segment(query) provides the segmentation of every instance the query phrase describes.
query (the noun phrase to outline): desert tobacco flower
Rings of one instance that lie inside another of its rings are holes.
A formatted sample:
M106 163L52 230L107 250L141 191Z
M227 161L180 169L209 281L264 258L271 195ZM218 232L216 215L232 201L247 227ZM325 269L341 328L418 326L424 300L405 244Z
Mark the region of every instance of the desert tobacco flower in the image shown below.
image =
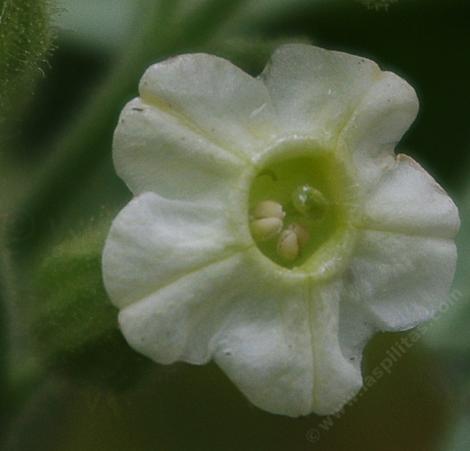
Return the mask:
M222 58L204 54L185 54L150 67L140 81L140 96L125 107L115 134L114 155L116 170L136 196L114 220L103 254L104 283L113 302L119 309L120 328L132 347L156 361L167 364L180 360L200 365L214 359L236 385L256 405L271 412L293 416L334 413L360 389L362 382L360 366L362 348L376 330L405 330L431 317L447 294L455 270L456 250L453 239L460 224L456 207L439 185L412 158L394 153L394 147L417 115L418 103L414 90L403 80L367 59L305 45L286 45L277 50L260 78L253 78Z

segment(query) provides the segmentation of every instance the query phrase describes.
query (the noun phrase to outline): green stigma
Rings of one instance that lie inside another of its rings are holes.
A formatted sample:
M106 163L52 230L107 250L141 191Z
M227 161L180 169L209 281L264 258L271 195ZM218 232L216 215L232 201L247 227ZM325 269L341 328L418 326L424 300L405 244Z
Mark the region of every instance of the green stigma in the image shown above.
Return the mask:
M299 213L305 216L309 216L315 219L321 219L325 212L328 205L328 201L322 193L317 189L307 184L296 187L292 195L292 204Z

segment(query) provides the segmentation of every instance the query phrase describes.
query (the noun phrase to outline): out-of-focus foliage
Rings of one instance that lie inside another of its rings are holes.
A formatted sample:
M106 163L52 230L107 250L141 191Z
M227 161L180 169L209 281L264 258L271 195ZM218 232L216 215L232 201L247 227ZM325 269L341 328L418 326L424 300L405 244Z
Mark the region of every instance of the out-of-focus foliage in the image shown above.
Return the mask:
M86 46L95 51L98 49L103 51L119 49L120 46L125 45L130 33L134 31L132 27L134 21L138 15L138 11L140 0L103 0L99 1L93 0L56 0L61 9L61 13L57 20L62 33L62 37L77 45Z
M441 451L466 451L469 449L470 441L470 419L469 408L470 394L467 394L466 399L465 407L460 416L458 416L454 419L454 423L449 427L448 438Z
M91 223L88 230L54 248L44 259L36 272L37 276L34 282L34 291L36 298L33 315L37 335L46 352L53 356L57 354L76 352L79 348L97 340L102 335L116 328L115 309L107 302L100 272L101 261L100 256L108 223L104 225Z
M428 338L428 344L438 349L449 358L463 357L470 354L470 290L469 279L470 257L470 185L465 188L462 191L459 203L461 220L461 229L459 233L457 241L458 249L458 268L454 284L457 294L460 298L456 306L444 315L432 330ZM460 363L467 365L467 370L470 371L470 360L462 359Z
M449 384L453 387L454 393L453 405L454 409L453 422L446 434L442 451L467 451L470 446L470 383L469 379L470 369L470 286L469 282L470 252L470 185L467 180L462 190L459 204L462 223L461 229L458 239L458 269L455 282L455 288L459 301L455 307L448 311L435 325L426 338L427 345L440 357L441 365L445 367L447 372L446 376Z
M360 400L341 415L329 418L327 431L319 427L324 417L311 416L295 419L266 413L250 405L214 364L201 367L194 367L184 364L161 366L155 364L139 381L127 390L118 392L94 385L77 384L74 380L61 381L53 378L42 385L19 421L14 423L6 451L51 451L130 451L208 451L271 451L275 450L318 451L430 451L448 425L446 399L441 380L430 355L422 350L415 349L398 362L392 373L360 396ZM366 375L381 362L385 353L400 336L383 335L369 348ZM319 429L318 437L311 432ZM24 434L25 428L31 434Z
M380 9L383 8L387 8L394 3L398 1L399 0L357 0L366 6L370 8Z
M5 116L12 113L12 107L18 108L32 96L32 84L35 78L43 73L42 69L44 65L55 34L51 25L53 8L49 0L0 0L0 123L5 120Z
M129 382L147 361L129 349L117 327L116 309L108 302L101 275L101 254L109 224L109 220L100 222L93 221L83 233L70 239L55 247L43 261L37 271L33 286L34 300L31 315L31 329L34 334L39 355L46 366L58 367L66 370L70 377L90 378L101 384L118 387Z

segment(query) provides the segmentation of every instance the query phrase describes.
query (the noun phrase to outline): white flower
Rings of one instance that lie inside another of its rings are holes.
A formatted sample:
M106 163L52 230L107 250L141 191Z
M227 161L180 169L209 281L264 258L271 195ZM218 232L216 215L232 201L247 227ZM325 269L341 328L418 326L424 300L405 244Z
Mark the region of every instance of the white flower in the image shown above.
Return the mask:
M286 45L277 50L260 78L253 78L222 58L204 54L183 55L151 66L140 81L140 96L125 107L115 134L114 155L116 170L136 196L114 220L103 254L104 283L113 302L120 310L119 321L123 334L134 349L165 365L180 360L200 365L214 359L236 385L256 405L268 411L291 416L331 413L341 408L361 387L361 352L368 338L377 330L404 330L432 317L446 296L452 280L456 261L454 238L460 224L456 207L439 185L410 157L394 154L394 147L417 115L418 103L414 90L403 80L366 59L305 45Z

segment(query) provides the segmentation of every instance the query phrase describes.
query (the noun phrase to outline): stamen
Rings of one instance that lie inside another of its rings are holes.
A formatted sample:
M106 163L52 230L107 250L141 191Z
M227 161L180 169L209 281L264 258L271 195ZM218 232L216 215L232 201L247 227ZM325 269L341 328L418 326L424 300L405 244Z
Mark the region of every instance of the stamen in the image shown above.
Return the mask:
M258 203L253 212L254 219L251 223L250 226L253 237L257 240L262 241L268 240L276 236L281 232L283 225L283 218L285 217L285 213L283 210L282 205L275 201L267 200Z
M298 237L294 231L290 229L286 229L280 235L277 247L277 251L280 256L284 259L289 261L293 261L298 257L300 249Z
M274 201L269 200L263 201L258 203L253 212L254 217L258 219L263 218L275 217L276 218L283 219L285 216L282 205Z
M283 220L275 217L265 218L257 219L251 222L250 226L252 235L256 240L263 241L269 240L279 234L282 229L283 225Z
M300 248L302 248L306 245L310 238L310 234L306 227L296 223L293 223L288 226L287 230L291 230L292 231L296 234Z

